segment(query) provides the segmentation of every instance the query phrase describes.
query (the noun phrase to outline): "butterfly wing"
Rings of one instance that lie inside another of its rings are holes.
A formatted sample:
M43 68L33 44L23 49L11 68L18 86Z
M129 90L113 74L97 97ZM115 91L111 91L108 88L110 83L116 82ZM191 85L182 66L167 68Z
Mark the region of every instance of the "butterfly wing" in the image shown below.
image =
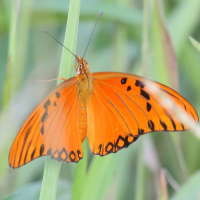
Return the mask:
M40 156L48 155L52 158L58 161L71 162L77 162L81 159L83 155L80 136L79 135L79 121L78 114L79 104L77 96L77 77L72 78L67 80L55 88L55 90L37 106L27 119L20 129L18 134L15 139L11 148L9 158L9 163L12 168L16 168L21 166Z
M159 93L163 94L174 102L175 106L179 107L185 115L193 122L198 122L198 116L196 111L193 106L189 103L178 93L168 87L156 82L150 81L144 78L130 74L122 73L103 72L101 73L93 73L93 82L94 92L90 100L88 108L88 135L90 148L93 153L103 156L110 153L113 153L121 149L129 146L132 142L136 141L139 136L146 133L154 131L181 131L189 129L188 125L180 120L174 112L163 104L159 95L148 88L146 84L147 81L151 83L155 86Z

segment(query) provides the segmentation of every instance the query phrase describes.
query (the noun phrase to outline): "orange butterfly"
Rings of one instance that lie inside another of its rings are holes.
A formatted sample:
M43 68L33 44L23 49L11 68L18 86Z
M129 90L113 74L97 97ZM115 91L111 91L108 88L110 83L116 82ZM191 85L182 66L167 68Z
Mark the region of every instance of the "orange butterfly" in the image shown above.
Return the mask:
M11 148L9 158L9 163L12 168L17 168L31 161L36 158L47 155L56 160L68 163L73 162L77 162L83 158L82 143L87 136L92 154L103 156L127 147L138 139L138 137L146 133L154 131L181 131L189 129L188 125L180 121L175 114L169 109L161 104L160 97L149 89L146 84L147 79L138 76L125 73L109 72L90 73L87 62L78 56L75 66L77 72L77 76L66 80L55 88L34 110L27 119L21 128ZM174 101L175 106L180 107L185 115L187 115L189 120L195 123L199 121L197 113L193 106L189 103L178 93L166 86L156 82L148 81L155 85L159 92L164 94Z

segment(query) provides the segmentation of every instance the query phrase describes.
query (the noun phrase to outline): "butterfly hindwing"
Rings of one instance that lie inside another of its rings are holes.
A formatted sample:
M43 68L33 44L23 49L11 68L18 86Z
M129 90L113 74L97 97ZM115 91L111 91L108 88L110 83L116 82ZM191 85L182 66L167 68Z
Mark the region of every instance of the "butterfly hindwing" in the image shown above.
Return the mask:
M138 137L135 137L131 134L125 132L120 124L116 119L116 115L114 114L112 110L109 106L105 97L98 88L94 88L94 93L90 100L88 110L88 139L90 148L93 154L99 155L102 156L106 155L110 153L114 153L122 148L128 147L132 142L136 141Z
M198 116L194 108L183 97L173 90L159 83L147 80L141 77L129 74L121 73L104 72L100 73L93 73L94 82L93 80L94 93L90 103L91 108L89 108L88 115L92 115L88 120L89 129L88 134L91 151L95 154L105 155L109 153L112 153L117 151L122 148L127 147L130 143L135 141L140 135L154 131L181 131L189 129L188 125L180 120L174 112L163 104L160 97L146 86L147 81L152 83L160 93L171 99L177 107L179 107L188 118L190 120L194 122L198 122ZM119 144L121 140L121 148Z
M21 128L14 142L10 151L9 159L9 163L12 168L16 168L21 166L40 156L49 155L50 157L59 161L70 162L78 162L82 158L83 154L81 145L81 141L79 135L78 108L77 87L77 78L71 78L61 84L46 98L39 104L27 119Z

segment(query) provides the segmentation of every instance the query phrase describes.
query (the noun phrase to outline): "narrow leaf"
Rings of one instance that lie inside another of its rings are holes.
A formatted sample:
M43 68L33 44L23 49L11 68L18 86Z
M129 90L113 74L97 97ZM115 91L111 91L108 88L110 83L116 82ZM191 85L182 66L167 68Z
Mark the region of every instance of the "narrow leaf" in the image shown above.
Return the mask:
M153 23L153 43L155 54L154 53L155 63L155 70L158 75L157 78L158 81L165 84L170 85L175 89L178 90L179 86L178 85L179 81L178 80L178 73L177 64L174 51L173 48L170 37L163 21L161 13L163 8L162 7L162 2L159 0L155 0L154 12Z
M190 36L188 36L190 41L194 47L195 47L198 52L200 52L200 43Z
M200 171L199 171L192 176L188 180L182 187L171 199L172 200L182 200L195 199L199 199L200 189L199 185L200 181Z

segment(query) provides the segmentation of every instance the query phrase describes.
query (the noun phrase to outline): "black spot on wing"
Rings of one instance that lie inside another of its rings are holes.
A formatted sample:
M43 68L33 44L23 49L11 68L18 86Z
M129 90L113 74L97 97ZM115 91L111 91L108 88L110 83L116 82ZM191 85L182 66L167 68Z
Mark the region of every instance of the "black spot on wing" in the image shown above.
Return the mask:
M77 154L79 159L82 159L82 156L79 155L81 155L81 151L79 150L77 150Z
M184 124L182 122L181 124L182 130L185 130Z
M35 152L36 149L34 149L31 155L31 160L33 160Z
M140 135L144 134L144 129L140 129L139 127L138 132L139 136Z
M150 103L148 101L147 104L147 110L149 113L152 107Z
M127 80L127 78L122 78L121 80L121 84L126 84Z
M106 145L105 150L107 154L114 152L113 151L113 146L114 146L112 142L110 142Z
M52 149L51 148L47 151L47 155L52 155Z
M54 106L57 106L56 100L54 103Z
M149 120L148 122L148 126L153 132L155 129L154 124L152 120Z
M56 92L56 97L59 98L60 97L60 93L58 92Z
M131 90L131 86L128 86L127 89L127 91L130 91Z
M42 144L40 150L40 156L43 154L44 150L44 144Z
M176 130L176 125L173 119L169 113L165 110L165 112L169 118L171 122L174 129L175 132Z
M41 128L41 134L44 135L44 123Z
M45 102L44 107L46 110L51 103L49 99Z
M42 117L41 122L43 123L48 115L47 110L46 110Z
M102 149L102 144L100 144L98 148L99 150L99 152L95 155L102 155L101 151Z
M123 138L120 134L116 142L116 146L118 149L118 150L122 149L125 143L125 138ZM119 146L119 144L121 141L123 145L121 146Z
M165 131L167 131L167 126L164 122L160 120L160 123Z
M76 158L76 154L73 152L75 151L71 151L69 154L70 163L71 162L75 162Z
M148 100L150 100L150 97L148 93L142 89L140 91L140 95L141 95Z
M138 80L136 80L135 86L139 87L143 89L145 86L146 85L142 82Z

